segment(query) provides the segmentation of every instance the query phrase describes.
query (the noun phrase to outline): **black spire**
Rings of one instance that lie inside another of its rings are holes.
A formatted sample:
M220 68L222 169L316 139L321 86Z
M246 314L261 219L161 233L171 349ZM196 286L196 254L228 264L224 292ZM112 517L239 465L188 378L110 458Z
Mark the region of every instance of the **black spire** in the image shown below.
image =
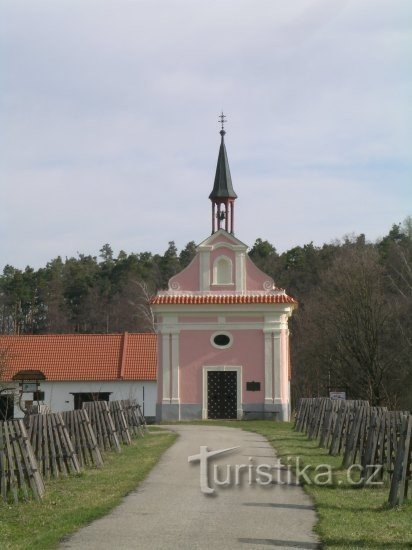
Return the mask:
M222 112L220 119L222 126L220 133L221 137L221 141L213 189L209 196L210 200L217 199L232 198L236 200L237 196L233 189L227 154L224 139L225 134L224 127L225 117Z
M237 196L233 189L230 172L226 149L224 141L225 132L224 127L225 117L222 111L219 118L222 127L220 133L221 137L221 141L213 189L209 196L212 203L212 234L217 230L224 229L228 232L234 234L234 203Z

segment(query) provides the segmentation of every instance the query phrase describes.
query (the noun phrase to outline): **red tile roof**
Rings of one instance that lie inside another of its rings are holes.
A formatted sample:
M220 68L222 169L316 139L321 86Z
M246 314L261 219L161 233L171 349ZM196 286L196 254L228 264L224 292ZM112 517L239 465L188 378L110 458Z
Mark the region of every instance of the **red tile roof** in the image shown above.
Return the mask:
M6 359L6 371L2 378L9 381L21 370L38 370L44 373L47 380L61 381L68 380L156 380L157 354L157 335L152 333L127 333L123 334L77 334L43 335L0 336L0 351L5 349Z
M293 298L285 294L272 294L230 295L218 294L214 295L210 294L205 295L161 294L156 296L151 300L150 304L236 304L284 304L286 303L297 304L297 301Z

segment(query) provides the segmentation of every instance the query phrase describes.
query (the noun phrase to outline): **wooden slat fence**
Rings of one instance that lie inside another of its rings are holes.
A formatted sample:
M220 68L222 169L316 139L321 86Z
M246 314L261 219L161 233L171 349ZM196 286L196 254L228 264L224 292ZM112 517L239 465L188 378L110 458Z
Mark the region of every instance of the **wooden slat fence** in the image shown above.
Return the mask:
M376 408L370 412L370 420L363 448L361 454L361 458L360 462L363 468L364 480L366 481L373 472L375 465L379 465L381 469L377 480L382 479L385 473L392 475L394 467L395 457L397 450L401 427L400 422L401 418L397 411L393 411L389 412Z
M352 400L350 401L343 401L337 412L334 427L329 446L329 451L332 456L335 456L346 453L346 449L350 446L350 439L353 428L360 410L364 407L369 407L369 405L366 401L358 400Z
M317 439L323 422L326 411L327 402L330 401L326 398L320 398L316 399L312 405L312 410L311 417L308 422L308 426L307 433L309 439Z
M372 481L391 480L391 487L389 501L392 506L400 504L408 497L412 475L412 422L410 412L400 411L387 411L386 407L372 407L364 400L332 400L325 398L308 398L300 400L295 421L294 430L306 433L308 439L319 439L319 447L329 448L329 453L333 456L343 455L342 467L347 468L356 463L362 465L362 475L364 486L379 465L378 474Z
M109 406L110 412L113 419L116 430L122 442L127 445L131 445L131 437L127 421L126 420L125 415L121 401L110 401Z
M412 414L406 414L401 416L401 423L400 434L394 467L389 496L389 502L390 506L401 505L407 499L411 492L412 468Z
M22 499L27 500L32 494L36 500L40 500L43 496L45 491L43 480L39 470L39 467L33 452L26 429L22 420L11 420L0 422L0 491L2 500L8 502L11 500L15 503Z
M48 413L50 414L29 415L26 419L28 426L28 432L30 441L41 471L45 479L56 478L70 474L75 474L80 473L81 468L70 437L62 418L61 413Z
M306 432L307 430L307 425L312 415L312 411L316 398L301 398L295 424L295 431Z
M129 428L130 432L134 435L138 435L143 436L147 428L145 419L142 413L141 407L136 400L131 399L127 400L123 400L121 401L126 418Z
M81 467L92 466L101 467L103 464L103 459L87 412L84 408L61 413L70 437Z
M136 403L136 406L139 419L141 427L143 431L143 432L147 431L147 426L145 417L143 414L141 406L139 403Z
M343 404L342 400L334 400L328 399L326 403L323 419L322 425L320 429L320 446L325 448L330 446L332 435L334 432L338 411Z
M97 440L100 450L116 450L117 452L121 452L121 448L118 433L117 433L113 419L110 413L108 402L104 401L94 401L90 402L84 402L83 407L87 412Z
M128 427L131 435L136 436L140 435L143 436L144 432L141 423L138 409L137 408L137 403L133 400L122 400L121 402Z
M52 412L48 404L39 404L37 405L33 405L26 411L26 415L39 414L47 414L51 412Z
M363 458L364 445L370 420L371 409L368 405L362 404L357 408L349 430L346 442L343 460L343 467L347 468L356 462L357 458L360 463Z

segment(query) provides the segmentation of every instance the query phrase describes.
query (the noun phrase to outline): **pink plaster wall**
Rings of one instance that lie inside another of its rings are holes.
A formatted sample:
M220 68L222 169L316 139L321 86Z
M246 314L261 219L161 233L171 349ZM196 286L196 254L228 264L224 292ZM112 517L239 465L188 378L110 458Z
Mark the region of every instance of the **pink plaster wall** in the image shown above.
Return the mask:
M231 284L223 285L217 285L211 284L211 289L212 291L223 292L233 292L235 289L235 283Z
M189 265L179 273L173 277L169 281L169 288L173 288L173 283L177 283L180 287L179 290L194 291L199 290L199 282L200 276L199 269L200 269L199 265L200 261L199 258L199 254L197 254Z
M202 403L203 366L220 366L225 365L242 366L242 403L261 403L264 398L264 337L261 330L251 330L247 332L234 330L230 331L234 339L232 347L222 350L216 349L210 342L210 337L215 331L204 331L180 331L179 348L180 355L179 362L180 370L179 374L181 403ZM249 392L245 391L247 381L256 381L261 382L261 391Z
M228 247L223 246L214 249L210 253L210 273L211 289L215 291L226 290L234 290L236 282L236 253ZM169 286L172 290L193 291L199 290L200 278L200 256L198 253L190 264L182 271L170 279ZM213 267L215 260L220 256L226 256L230 258L232 262L232 277L233 285L213 285ZM273 280L258 268L254 264L246 254L246 290L264 290L263 284L269 281L273 284ZM218 243L224 243L232 244L238 242L225 235L219 235L210 241L210 245L214 245ZM178 288L174 289L173 285L178 285Z
M235 252L232 250L228 248L224 247L219 247L219 248L212 250L210 255L211 259L211 268L213 268L214 261L219 257L222 256L226 256L230 258L232 262L232 267L236 266L235 265Z
M236 238L231 238L230 236L222 234L218 234L220 235L217 235L209 241L210 246L211 245L215 245L217 243L228 243L232 245L234 244L238 244L238 242Z
M218 317L212 316L207 317L185 316L179 316L178 318L178 322L181 323L217 323L218 321Z
M226 316L225 318L227 323L263 323L264 321L264 317L262 316Z
M246 271L247 275L246 278L246 282L247 290L264 290L264 282L270 281L273 285L273 279L267 275L256 266L248 256L246 256Z

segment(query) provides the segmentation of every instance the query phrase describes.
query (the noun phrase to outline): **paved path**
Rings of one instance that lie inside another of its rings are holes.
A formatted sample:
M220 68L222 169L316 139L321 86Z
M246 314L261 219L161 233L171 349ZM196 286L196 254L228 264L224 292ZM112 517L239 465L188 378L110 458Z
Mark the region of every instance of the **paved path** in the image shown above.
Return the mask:
M210 451L240 446L238 450L208 461L220 466L220 479L224 480L226 476L226 465L230 464L234 479L235 464L252 464L252 473L259 464L276 464L273 449L264 437L241 429L210 426L174 425L169 428L176 431L180 436L174 445L166 451L158 464L136 491L127 496L120 505L105 517L80 530L60 546L65 549L116 549L120 550L135 549L149 550L246 549L290 548L307 549L317 548L317 539L311 531L316 519L312 503L300 486L278 483L279 468L273 470L273 483L265 487L253 482L249 486L247 468L240 475L240 484L227 487L216 487L214 495L205 495L200 490L200 462L188 464L188 456L198 454L201 446L207 446ZM213 479L213 470L209 475L210 486Z

